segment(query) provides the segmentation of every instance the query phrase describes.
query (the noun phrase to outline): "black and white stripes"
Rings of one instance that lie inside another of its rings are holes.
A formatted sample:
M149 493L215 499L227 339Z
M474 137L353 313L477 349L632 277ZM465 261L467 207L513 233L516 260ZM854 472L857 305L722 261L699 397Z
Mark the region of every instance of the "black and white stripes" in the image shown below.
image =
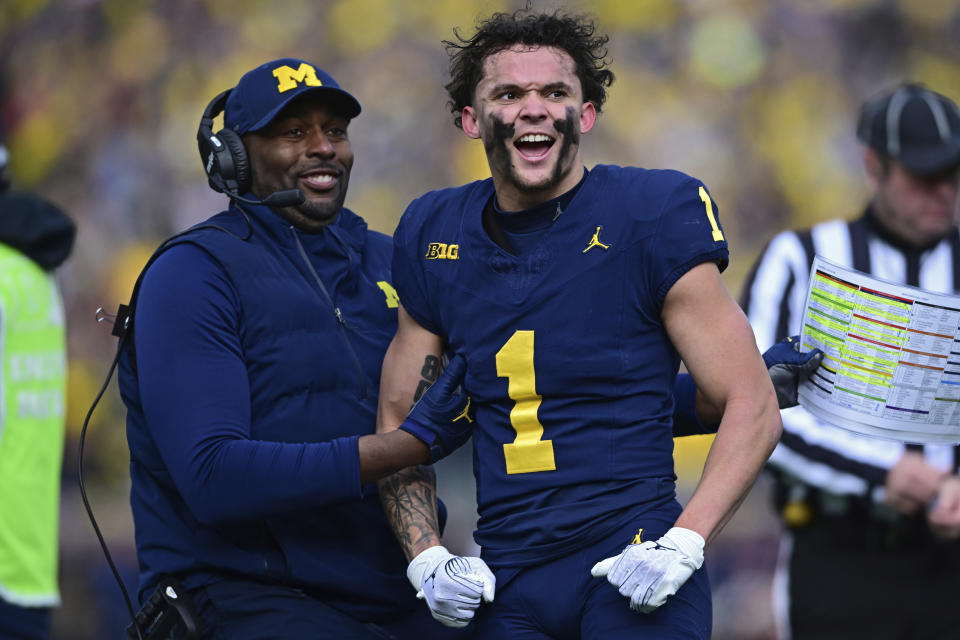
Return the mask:
M938 292L960 291L960 234L955 228L950 236L924 252L896 245L879 230L869 211L855 221L832 220L817 225L807 231L785 231L773 238L752 269L743 288L741 303L753 327L759 348L763 351L784 336L799 333L811 265L815 254L841 265L870 273L877 277ZM799 406L783 411L784 434L769 463L774 468L821 490L832 494L868 496L878 501L883 499L883 484L887 470L902 456L905 445L898 442L861 436L819 421ZM960 461L960 448L946 445L925 445L923 449L929 464L956 472Z

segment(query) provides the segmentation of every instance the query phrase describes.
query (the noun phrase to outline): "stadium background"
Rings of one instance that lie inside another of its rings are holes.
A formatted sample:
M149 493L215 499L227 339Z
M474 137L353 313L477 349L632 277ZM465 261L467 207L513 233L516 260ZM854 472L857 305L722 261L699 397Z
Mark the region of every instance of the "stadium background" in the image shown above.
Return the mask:
M55 615L55 639L115 638L126 623L120 597L81 506L75 479L77 442L82 420L106 372L116 346L108 327L94 322L94 310L126 301L140 267L161 239L223 208L226 199L207 188L195 144L196 123L208 100L258 63L289 54L319 63L360 99L364 111L350 130L357 159L347 203L376 229L391 233L407 202L421 192L489 175L481 150L453 128L442 90L446 61L440 43L456 25L469 32L477 17L523 4L506 0L333 0L256 2L252 0L5 0L0 8L0 138L9 146L14 181L63 206L79 225L77 246L61 275L69 322L69 390L61 526L62 606ZM853 131L857 106L866 97L905 78L915 79L960 100L960 11L957 0L684 0L584 0L564 5L596 15L600 29L611 35L610 56L617 78L597 128L588 136L584 155L588 166L602 162L676 168L701 178L711 189L733 252L725 280L735 294L755 255L777 230L857 213L867 192ZM759 486L708 554L715 597L715 638L757 639L773 637L768 586L776 553L777 524L769 512L766 487ZM131 588L136 581L122 408L114 381L90 426L85 457L89 495L112 550ZM441 463L440 491L454 514L446 538L451 549L470 552L474 508L468 452ZM677 444L681 492L688 496L697 479L709 439L694 439ZM560 3L534 0L534 8L554 8Z

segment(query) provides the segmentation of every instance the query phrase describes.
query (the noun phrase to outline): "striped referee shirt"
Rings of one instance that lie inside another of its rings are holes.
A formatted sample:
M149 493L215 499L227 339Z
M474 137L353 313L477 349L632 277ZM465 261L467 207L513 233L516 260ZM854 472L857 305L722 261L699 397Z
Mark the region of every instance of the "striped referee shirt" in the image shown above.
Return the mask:
M821 223L808 230L783 232L774 237L753 267L744 285L741 304L751 323L761 352L785 336L799 334L811 266L815 255L887 280L919 287L930 291L948 293L960 292L960 232L956 228L938 243L923 250L912 248L897 240L878 224L870 208L855 221L833 220ZM906 449L923 451L929 464L941 469L956 472L960 463L960 448L949 445L906 445L893 441L863 436L825 423L798 406L782 411L783 435L768 463L773 469L827 493L867 497L882 503L887 472L900 458Z

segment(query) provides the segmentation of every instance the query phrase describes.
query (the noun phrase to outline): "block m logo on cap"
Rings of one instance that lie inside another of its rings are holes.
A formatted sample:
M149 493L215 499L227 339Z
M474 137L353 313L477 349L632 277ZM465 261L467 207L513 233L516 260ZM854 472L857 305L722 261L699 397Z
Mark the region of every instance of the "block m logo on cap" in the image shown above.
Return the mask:
M303 83L308 86L318 87L323 86L321 81L317 77L315 69L306 63L301 63L296 70L287 65L283 65L274 69L272 73L278 79L278 92L280 93L297 88L299 83Z

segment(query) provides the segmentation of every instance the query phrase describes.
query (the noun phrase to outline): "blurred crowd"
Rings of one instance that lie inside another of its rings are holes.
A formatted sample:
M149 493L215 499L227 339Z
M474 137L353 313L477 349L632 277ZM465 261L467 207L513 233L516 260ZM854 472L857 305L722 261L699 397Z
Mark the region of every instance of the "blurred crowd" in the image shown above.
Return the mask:
M127 299L141 266L161 239L224 208L227 200L207 187L194 138L204 105L248 69L270 59L293 55L319 63L360 100L364 110L350 130L356 161L346 204L377 229L391 234L408 201L425 191L488 176L482 150L454 129L443 91L446 59L440 43L457 27L469 34L477 17L524 6L511 0L272 0L6 0L0 7L0 138L8 147L15 186L35 190L67 210L79 228L74 254L61 273L68 321L69 384L61 527L61 606L55 617L55 639L118 638L126 611L80 503L76 481L78 436L86 413L108 370L116 345L108 324L94 321L98 306L110 312ZM531 0L535 8L560 6L592 13L611 40L608 53L617 79L586 152L586 164L609 163L680 169L705 181L717 202L733 255L726 283L735 294L753 259L775 231L857 213L867 194L853 125L862 100L905 79L918 80L956 100L960 99L960 4L955 0L574 0L563 3ZM768 591L776 547L776 521L770 516L765 488L759 486L708 555L715 592L715 638L772 638ZM87 489L105 536L129 586L135 583L124 417L114 382L90 422L85 458ZM460 524L447 531L449 549L471 551L470 520L475 517L469 451L441 463L440 490ZM677 443L678 469L685 492L696 482L706 445L702 439Z

